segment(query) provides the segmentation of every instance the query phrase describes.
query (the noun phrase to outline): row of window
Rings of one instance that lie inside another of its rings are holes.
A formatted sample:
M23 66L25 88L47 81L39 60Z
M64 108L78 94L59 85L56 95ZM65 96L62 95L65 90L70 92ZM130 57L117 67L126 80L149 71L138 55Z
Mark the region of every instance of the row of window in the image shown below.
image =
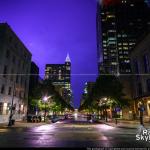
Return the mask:
M22 51L22 54L26 60L27 56L27 54L24 50L24 48L21 48L21 45L15 41L15 39L11 36L7 37L9 38L8 41L9 39L9 44L11 43L13 44L11 45L12 47L13 45L12 50L14 46L15 49L18 50L18 48L21 53Z
M19 79L20 80L20 84L23 85L23 82L26 89L26 82L25 78L24 80L25 76L17 74L14 74L14 70L12 68L11 73L9 76L10 76L10 81L12 81L17 80L14 82L19 83ZM5 79L8 75L8 68L5 64L3 72L3 76ZM16 78L15 79L15 77L16 77Z
M8 115L10 113L11 107L11 103L6 103L0 102L0 115ZM20 114L24 114L24 109L23 105L19 104L19 109L17 113ZM14 110L16 110L16 104L13 105Z
M16 67L19 67L23 69L25 69L25 62L23 62L21 63L18 59L18 64L17 61L15 54L14 56L13 54L11 62L12 60L13 64L17 64L18 66ZM7 50L6 53L6 58L9 59L9 62L11 58L10 51L10 50ZM21 64L22 64L22 65L21 66Z
M14 96L17 96L21 98L25 98L25 92L22 91L17 91L16 89L13 91L13 88L11 87L8 88L8 93L7 93L8 95L11 95L14 94ZM5 88L5 85L2 85L0 93L1 92L1 94L6 94L6 88ZM14 92L14 93L13 93Z

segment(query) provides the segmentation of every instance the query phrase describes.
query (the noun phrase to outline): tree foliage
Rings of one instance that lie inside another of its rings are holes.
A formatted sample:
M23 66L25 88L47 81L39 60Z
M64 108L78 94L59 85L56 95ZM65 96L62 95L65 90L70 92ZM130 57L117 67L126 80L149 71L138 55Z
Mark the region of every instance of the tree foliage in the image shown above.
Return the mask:
M29 97L30 101L30 109L34 110L35 107L38 107L38 110L44 110L46 106L46 110L51 110L55 112L62 111L66 108L73 110L73 107L69 106L71 105L69 104L63 99L58 92L59 91L56 91L54 86L53 86L51 81L49 80L44 80L42 84L41 83L32 91L32 95ZM45 96L49 97L46 103L42 100Z
M91 108L98 109L99 107L99 102L101 102L104 97L105 99L105 96L108 100L106 104L104 105L111 106L116 106L116 105L121 107L127 105L128 105L128 100L124 98L125 94L124 96L123 90L123 86L120 81L118 77L111 75L100 75L97 79L90 93L87 94L84 101L83 105L80 106L79 110L87 109ZM102 104L101 107L103 107Z

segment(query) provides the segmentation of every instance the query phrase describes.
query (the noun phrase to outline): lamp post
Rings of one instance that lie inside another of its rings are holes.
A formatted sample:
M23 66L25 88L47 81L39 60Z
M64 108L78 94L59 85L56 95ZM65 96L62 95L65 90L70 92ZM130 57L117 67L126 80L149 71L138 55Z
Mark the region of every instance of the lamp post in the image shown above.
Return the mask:
M43 99L43 100L45 104L45 108L44 119L44 123L46 120L46 103L48 99L49 98L45 96Z
M107 107L106 102L107 104L107 98L106 97L102 100L104 101L105 113L105 120L107 123Z
M139 102L139 106L138 110L139 108L140 118L140 124L143 125L144 125L143 120L143 116L144 106L142 102Z
M13 92L11 105L11 109L10 113L8 126L11 126L12 124L12 120L11 122L12 118L13 113L12 115L13 109L13 104L15 93L15 84L14 82Z
M104 111L101 110L102 104L101 99L98 103L100 113L99 116L100 114L100 119L103 119L102 112Z

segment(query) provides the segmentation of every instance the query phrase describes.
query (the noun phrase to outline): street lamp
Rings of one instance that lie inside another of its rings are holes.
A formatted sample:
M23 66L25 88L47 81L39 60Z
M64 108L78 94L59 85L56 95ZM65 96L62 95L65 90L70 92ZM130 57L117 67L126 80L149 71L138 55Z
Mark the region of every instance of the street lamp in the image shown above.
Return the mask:
M106 106L107 101L107 97L105 97L103 98L103 102L105 109L105 119L107 123L107 104Z
M13 109L13 104L15 93L15 84L14 82L13 92L11 105L11 109L10 113L8 126L11 126L12 125L12 121Z
M46 103L48 99L48 97L46 95L43 99L43 100L45 104L45 108L44 119L44 123L46 120Z
M138 109L140 113L140 124L143 125L143 113L145 109L143 104L140 100Z

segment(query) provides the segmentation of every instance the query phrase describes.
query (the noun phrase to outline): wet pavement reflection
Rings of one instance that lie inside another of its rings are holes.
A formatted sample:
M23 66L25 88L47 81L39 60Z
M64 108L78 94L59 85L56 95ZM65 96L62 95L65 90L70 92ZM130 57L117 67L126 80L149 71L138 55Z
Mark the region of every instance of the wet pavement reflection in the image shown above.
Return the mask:
M81 119L71 119L60 121L53 123L40 126L31 128L18 128L4 129L0 129L0 147L141 147L150 146L149 142L144 142L135 141L136 129L126 129L113 127L103 124L91 123L87 122L87 120L79 118Z

